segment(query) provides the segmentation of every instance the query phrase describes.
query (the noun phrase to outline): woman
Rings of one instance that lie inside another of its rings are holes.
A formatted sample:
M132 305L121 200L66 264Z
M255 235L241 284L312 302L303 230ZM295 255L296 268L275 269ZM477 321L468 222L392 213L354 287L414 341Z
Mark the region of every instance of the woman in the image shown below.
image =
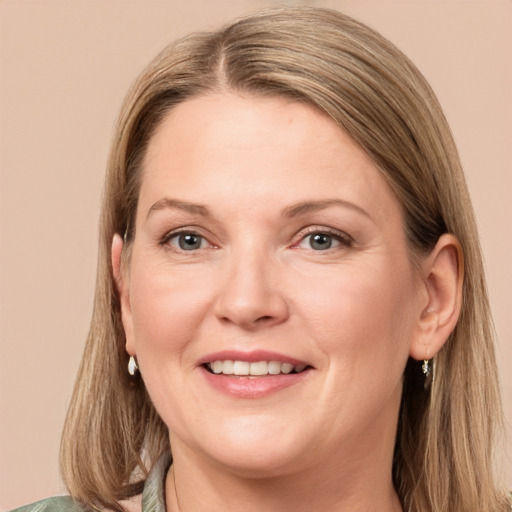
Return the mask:
M493 476L493 445L501 420L490 315L473 213L453 140L436 98L420 73L394 46L364 25L333 11L309 8L288 8L258 13L214 33L190 35L167 48L148 66L131 90L122 109L109 162L102 217L98 282L91 330L63 434L61 464L72 499L93 509L136 509L142 492L142 510L316 510L445 511L508 510L505 495ZM73 501L61 497L38 505L72 510Z

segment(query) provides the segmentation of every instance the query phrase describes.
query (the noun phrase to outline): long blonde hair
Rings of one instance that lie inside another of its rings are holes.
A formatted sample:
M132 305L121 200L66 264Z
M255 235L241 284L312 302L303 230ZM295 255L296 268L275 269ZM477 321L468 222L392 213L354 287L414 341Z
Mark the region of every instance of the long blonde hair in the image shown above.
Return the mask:
M436 359L435 384L425 392L418 362L410 360L405 370L404 388L393 465L394 483L405 511L506 511L505 495L494 480L493 449L501 424L501 409L494 352L493 330L475 221L459 158L448 126L434 93L416 67L391 43L366 26L335 11L306 7L290 7L259 12L213 33L194 33L165 48L145 69L128 94L119 117L108 164L101 219L99 261L94 310L91 327L63 434L61 454L61 470L72 497L91 506L121 510L119 501L140 491L150 466L163 451L169 449L168 432L149 399L141 378L129 378L119 303L110 262L111 241L115 233L124 234L128 251L133 234L142 160L147 145L157 125L175 104L211 91L233 90L258 95L280 95L304 102L330 115L371 157L387 179L403 209L405 228L412 258L429 252L444 232L455 234L464 250L465 272L462 310L458 324Z

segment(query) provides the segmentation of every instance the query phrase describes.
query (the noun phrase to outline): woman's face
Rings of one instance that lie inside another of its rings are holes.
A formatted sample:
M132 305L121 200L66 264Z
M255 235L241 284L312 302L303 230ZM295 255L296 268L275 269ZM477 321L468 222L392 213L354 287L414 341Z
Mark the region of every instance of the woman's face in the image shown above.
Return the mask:
M268 475L293 471L317 464L350 459L370 464L392 454L404 369L415 333L420 301L418 281L408 256L400 207L373 161L330 119L306 105L284 99L220 94L189 99L169 113L152 138L145 158L130 265L122 280L122 300L128 352L137 356L139 367L155 407L168 426L175 459L184 456L246 474Z

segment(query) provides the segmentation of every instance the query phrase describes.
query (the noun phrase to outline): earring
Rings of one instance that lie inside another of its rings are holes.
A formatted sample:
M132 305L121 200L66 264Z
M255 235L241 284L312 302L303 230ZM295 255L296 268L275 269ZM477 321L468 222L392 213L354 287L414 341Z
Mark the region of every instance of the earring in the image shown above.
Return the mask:
M130 356L128 364L128 373L132 376L134 376L138 370L138 367L134 357L132 356Z
M434 380L435 366L435 357L430 361L426 359L422 361L424 362L421 367L423 373L425 377L424 384L424 389L429 390L432 385Z

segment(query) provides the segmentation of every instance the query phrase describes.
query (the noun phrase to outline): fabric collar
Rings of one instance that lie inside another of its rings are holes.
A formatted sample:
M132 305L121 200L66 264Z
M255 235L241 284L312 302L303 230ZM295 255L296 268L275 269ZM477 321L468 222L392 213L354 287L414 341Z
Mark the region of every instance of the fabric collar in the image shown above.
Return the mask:
M142 495L142 503L141 512L166 512L165 499L165 478L172 461L172 457L170 452L166 452L159 457L159 458L153 466L145 482Z

